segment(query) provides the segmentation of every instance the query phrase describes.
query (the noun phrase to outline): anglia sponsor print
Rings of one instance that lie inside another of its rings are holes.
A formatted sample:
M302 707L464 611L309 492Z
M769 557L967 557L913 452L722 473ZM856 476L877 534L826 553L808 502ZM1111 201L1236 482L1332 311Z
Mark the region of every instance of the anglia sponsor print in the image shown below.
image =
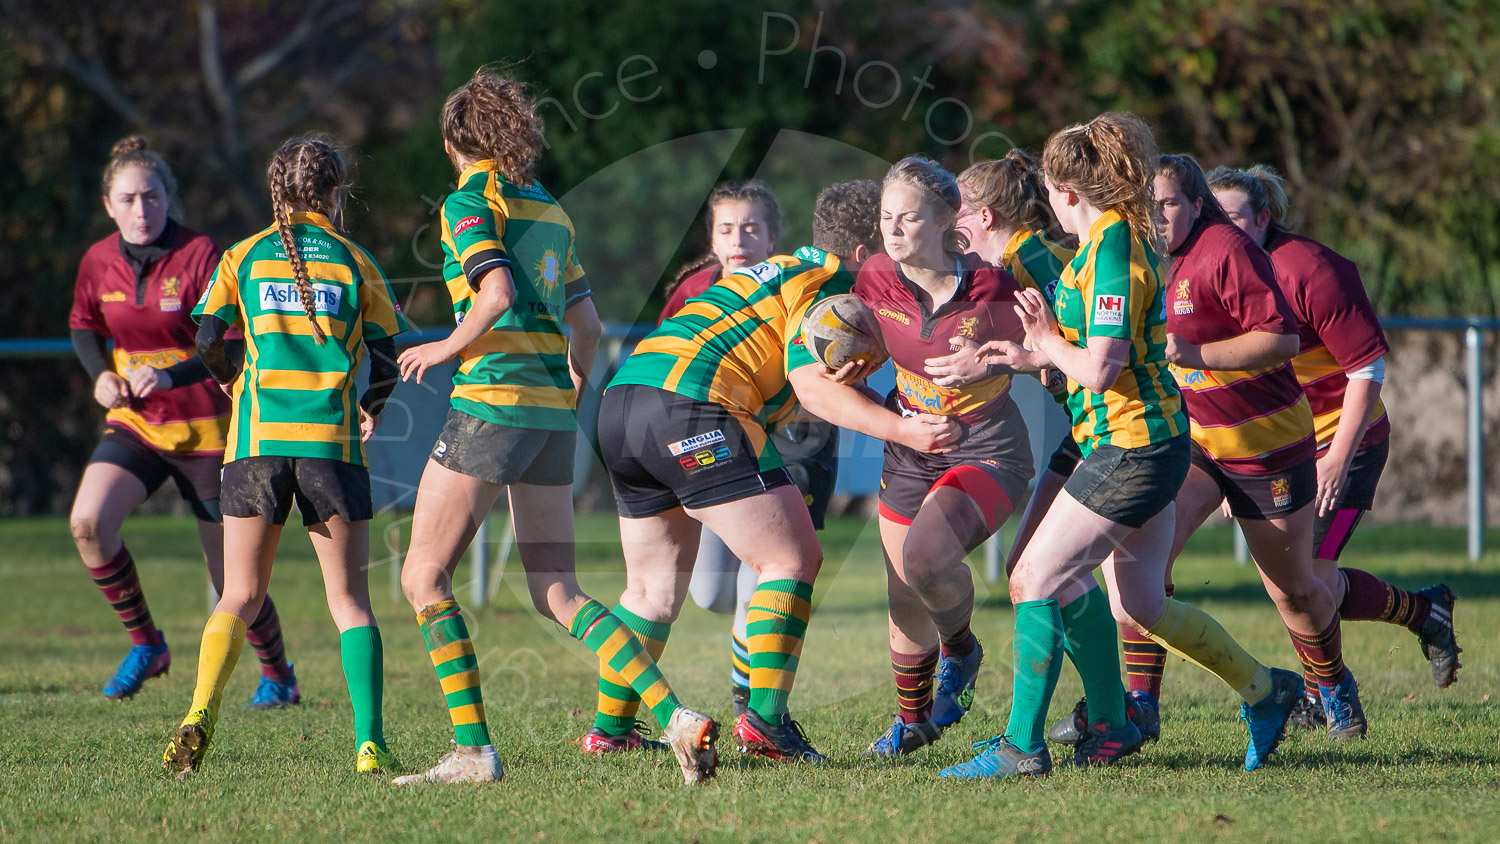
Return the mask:
M725 438L721 428L713 431L695 436L675 442L667 443L668 449L673 456L679 456L693 452L724 442Z

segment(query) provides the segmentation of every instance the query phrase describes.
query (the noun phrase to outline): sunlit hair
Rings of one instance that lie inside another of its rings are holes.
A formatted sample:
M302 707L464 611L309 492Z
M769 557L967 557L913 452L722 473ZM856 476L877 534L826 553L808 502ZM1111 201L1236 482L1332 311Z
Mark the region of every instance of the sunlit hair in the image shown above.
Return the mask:
M898 184L914 188L922 194L925 202L937 212L937 217L944 229L944 249L949 252L962 253L968 250L969 244L967 236L956 228L957 216L962 203L960 188L953 174L934 161L921 155L911 155L900 160L890 168L883 180L882 189Z
M1042 170L1053 184L1067 188L1101 211L1114 210L1120 213L1135 236L1163 252L1155 223L1153 181L1160 153L1150 126L1135 114L1121 112L1106 112L1090 121L1055 132L1047 141L1042 158Z
M150 148L148 139L139 135L131 135L116 141L111 150L110 159L103 172L100 194L107 199L110 195L113 182L117 174L124 168L133 166L142 168L155 173L160 179L166 194L169 215L179 217L181 213L178 197L178 184L170 167L158 153Z
M812 246L843 258L852 258L858 246L864 246L872 253L881 251L883 240L879 223L881 186L872 180L860 180L830 185L821 190L816 199L813 215L812 234Z
M768 237L773 246L780 238L782 222L782 212L777 198L766 183L757 179L727 182L718 185L710 194L707 203L708 208L707 225L711 236L713 232L715 211L719 205L725 202L736 201L748 202L759 206L765 218Z
M452 92L445 101L441 114L441 129L444 138L457 154L470 161L493 160L502 176L515 185L529 186L535 179L535 167L544 146L544 125L526 85L490 66L479 67L470 80Z
M1033 156L1019 149L1013 149L1002 158L977 163L964 170L957 179L969 207L974 209L989 208L1002 225L1029 232L1051 230L1053 223L1046 191L1041 179L1039 161Z
M1161 155L1157 173L1172 181L1189 201L1202 201L1202 207L1199 217L1200 221L1228 221L1228 217L1213 194L1201 165L1192 155L1184 154Z
M1288 231L1295 227L1295 221L1290 220L1290 208L1283 178L1270 166L1258 164L1246 169L1239 169L1220 166L1207 173L1206 177L1213 191L1237 191L1246 194L1253 213L1257 215L1270 211L1270 227L1275 230Z
M325 341L325 333L316 320L315 299L307 269L293 232L290 216L291 212L311 212L325 215L337 226L341 221L342 207L348 188L348 168L344 157L334 145L320 138L296 138L283 143L273 155L267 170L273 212L282 244L293 270L297 291L310 323L315 342L321 346Z

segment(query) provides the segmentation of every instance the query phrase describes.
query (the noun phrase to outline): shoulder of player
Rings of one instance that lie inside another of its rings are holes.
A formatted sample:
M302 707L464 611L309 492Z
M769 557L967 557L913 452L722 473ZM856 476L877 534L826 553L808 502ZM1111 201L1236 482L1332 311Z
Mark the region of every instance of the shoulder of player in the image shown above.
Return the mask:
M446 228L454 228L471 217L478 217L482 220L491 220L498 210L486 195L485 184L482 180L484 173L476 173L444 198L440 206L440 219Z
M341 259L340 263L344 263L356 271L356 278L360 280L368 280L376 278L384 278L384 273L378 262L368 250L348 236L340 232L328 230L327 234L331 236L335 242L343 246L347 255L335 256Z
M1278 232L1270 245L1269 256L1278 269L1299 280L1315 278L1321 276L1332 276L1342 280L1351 277L1358 280L1358 270L1353 262L1327 246L1304 236L1286 232Z
M770 257L766 261L734 270L730 275L752 279L757 283L763 285L775 283L783 283L812 268L812 265L803 266L806 262L796 256L784 254Z
M221 256L221 263L227 263L237 268L248 259L259 257L255 254L257 250L264 252L281 249L280 233L277 224L273 223L260 231L231 245Z
M965 268L971 275L970 298L978 301L1001 298L1009 299L1020 287L1014 276L1007 269L989 264L976 254L971 252L964 256Z
M894 261L882 251L872 256L861 265L856 276L853 292L863 299L870 295L880 295L894 287L899 287L904 290L904 286L900 285Z

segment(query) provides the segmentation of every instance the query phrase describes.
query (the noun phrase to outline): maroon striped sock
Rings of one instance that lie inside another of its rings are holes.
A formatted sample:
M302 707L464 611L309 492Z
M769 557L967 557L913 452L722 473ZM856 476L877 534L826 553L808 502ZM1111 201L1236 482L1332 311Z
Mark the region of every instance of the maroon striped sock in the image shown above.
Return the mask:
M1160 698L1164 669L1168 653L1166 649L1147 637L1124 625L1119 625L1123 648L1128 691L1145 691L1154 698ZM1175 588L1170 585L1165 587L1165 595L1169 598L1173 596Z
M292 682L293 674L285 656L284 646L278 612L271 598L267 596L254 623L248 626L245 636L255 651L261 664L262 676L281 682Z
M1304 662L1303 667L1304 692L1306 697L1314 701L1319 701L1321 698L1317 676L1309 665Z
M1344 620L1375 621L1401 625L1416 633L1420 632L1431 611L1431 601L1425 596L1395 587L1363 570L1341 568L1340 572L1345 578L1346 592L1339 609L1340 618Z
M1300 634L1287 628L1305 671L1311 673L1320 687L1332 687L1341 682L1347 673L1342 658L1342 649L1340 619L1336 616L1326 629L1316 634Z
M133 644L161 647L162 638L153 621L143 594L133 559L127 548L122 545L117 554L102 567L90 569L90 576L109 602L128 631Z
M891 650L891 659L896 685L901 718L906 724L932 720L933 680L938 660L938 651L934 650L923 654L904 654Z
M1129 691L1144 691L1159 699L1167 650L1147 637L1124 625L1120 626Z

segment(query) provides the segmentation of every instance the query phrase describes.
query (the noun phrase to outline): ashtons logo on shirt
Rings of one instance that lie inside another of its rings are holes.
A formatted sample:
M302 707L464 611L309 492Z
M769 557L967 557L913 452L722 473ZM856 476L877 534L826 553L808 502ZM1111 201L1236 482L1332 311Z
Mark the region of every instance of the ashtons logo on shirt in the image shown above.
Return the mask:
M455 236L460 235L469 229L483 222L482 218L476 216L472 216L460 220L453 228L453 233Z
M724 442L725 438L721 429L667 444L669 450L673 456L678 456Z
M117 291L102 294L101 298L101 302L109 303L116 302L123 302L126 300L126 296L124 292Z
M880 308L877 312L879 316L901 323L903 325L910 325L911 320L907 314L897 311L885 308Z
M295 282L278 282L262 281L261 285L260 304L263 311L304 311L303 304ZM340 286L324 284L312 284L315 311L322 313L337 313L340 308L343 290Z
M1093 318L1093 324L1100 326L1124 326L1124 300L1122 296L1100 294L1096 296Z

